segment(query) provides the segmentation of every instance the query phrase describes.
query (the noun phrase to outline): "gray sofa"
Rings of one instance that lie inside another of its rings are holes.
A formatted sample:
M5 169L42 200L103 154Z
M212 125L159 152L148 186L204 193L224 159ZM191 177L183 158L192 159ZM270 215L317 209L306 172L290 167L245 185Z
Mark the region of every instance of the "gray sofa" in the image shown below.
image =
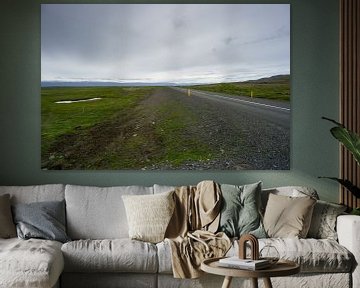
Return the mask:
M223 277L207 274L197 279L174 279L172 275L171 250L166 241L155 244L129 239L127 220L122 195L137 195L161 193L173 189L173 187L156 185L149 187L138 186L98 187L53 184L33 186L0 186L0 195L11 194L11 204L66 200L66 222L67 234L73 240L64 244L55 241L35 239L23 240L17 238L0 239L0 288L21 287L87 287L127 287L221 287ZM281 257L299 262L302 272L294 276L273 278L273 287L360 287L360 271L356 263L360 260L360 216L342 215L337 217L337 225L338 241L330 239L318 239L272 238L260 239L260 247L271 244L276 247ZM264 206L269 192L285 195L293 195L293 187L282 188L266 189L262 191ZM234 279L233 286L241 284L247 286L250 282L244 279ZM236 255L238 250L236 240L227 255ZM263 281L259 281L261 287Z

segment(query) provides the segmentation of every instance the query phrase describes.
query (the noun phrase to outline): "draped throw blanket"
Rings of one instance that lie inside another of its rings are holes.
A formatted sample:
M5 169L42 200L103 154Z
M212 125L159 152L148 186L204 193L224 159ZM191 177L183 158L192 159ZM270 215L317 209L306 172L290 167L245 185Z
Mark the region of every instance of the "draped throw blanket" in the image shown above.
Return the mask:
M201 262L206 259L214 257L220 257L224 256L231 246L231 242L224 232L220 232L216 233L219 224L221 205L221 191L219 185L212 181L202 181L196 186L184 186L176 188L174 193L175 201L175 208L173 216L168 226L165 236L170 245L172 253L172 263L173 273L175 278L196 278L201 276L202 272L200 269Z

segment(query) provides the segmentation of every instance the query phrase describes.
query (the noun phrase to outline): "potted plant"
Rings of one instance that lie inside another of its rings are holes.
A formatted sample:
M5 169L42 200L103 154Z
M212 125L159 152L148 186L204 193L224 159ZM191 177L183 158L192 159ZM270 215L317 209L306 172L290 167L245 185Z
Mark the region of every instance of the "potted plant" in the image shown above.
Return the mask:
M360 164L360 136L354 132L349 130L342 124L330 118L323 117L321 118L336 124L336 126L330 129L331 134L339 141L344 145L346 149L350 151L359 166ZM327 178L338 182L353 194L356 198L360 198L360 188L355 185L347 179L342 179L334 177L319 177L322 178ZM353 209L352 214L360 215L360 207L358 207Z

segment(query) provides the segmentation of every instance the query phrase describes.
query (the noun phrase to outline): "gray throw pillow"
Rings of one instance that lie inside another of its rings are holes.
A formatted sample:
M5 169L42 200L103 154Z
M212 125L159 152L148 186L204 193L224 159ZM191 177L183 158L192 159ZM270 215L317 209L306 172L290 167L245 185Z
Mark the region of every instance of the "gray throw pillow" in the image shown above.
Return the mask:
M336 221L337 217L345 212L347 208L346 206L333 203L326 202L324 201L318 200L314 207L310 228L308 234L308 238L323 239L328 239L337 240Z
M266 234L262 224L260 213L261 182L240 186L224 184L221 185L222 198L222 207L220 217L219 231L225 232L230 237L239 237L244 234L252 234L258 238L266 238Z
M11 238L16 237L16 231L11 212L10 196L8 195L10 194L0 195L0 238Z
M66 234L65 221L65 201L50 201L46 202L37 202L26 204L17 204L13 206L13 214L17 229L18 237L24 239L36 238L59 241L64 243L71 240Z

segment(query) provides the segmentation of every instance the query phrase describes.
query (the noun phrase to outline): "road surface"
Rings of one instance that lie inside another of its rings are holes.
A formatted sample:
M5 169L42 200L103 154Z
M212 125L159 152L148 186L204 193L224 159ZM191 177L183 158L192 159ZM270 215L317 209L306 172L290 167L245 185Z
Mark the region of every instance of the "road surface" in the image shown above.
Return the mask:
M188 89L176 87L161 87L152 97L166 96L170 99L178 101L178 105L185 106L191 113L195 113L200 120L199 126L195 127L197 134L213 147L218 153L218 159L207 164L193 164L191 170L197 168L201 169L240 170L244 169L259 170L290 170L290 135L291 115L290 104L286 102L227 95L217 93L193 90L189 93Z
M231 105L239 109L238 113L245 113L264 120L269 121L285 129L290 129L291 118L291 114L290 103L283 101L279 101L257 98L253 98L242 96L235 96L211 92L190 89L190 97L200 97L200 98L215 102L220 106L225 105ZM189 89L173 87L174 90L182 92L187 95L189 94Z

